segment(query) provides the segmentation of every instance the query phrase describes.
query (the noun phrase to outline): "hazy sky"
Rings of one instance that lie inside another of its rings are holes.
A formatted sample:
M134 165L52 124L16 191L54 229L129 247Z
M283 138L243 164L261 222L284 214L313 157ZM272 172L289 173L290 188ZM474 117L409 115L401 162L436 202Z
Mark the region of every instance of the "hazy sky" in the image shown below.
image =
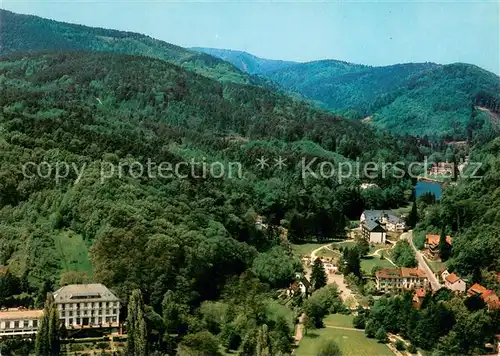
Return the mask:
M265 58L302 61L330 58L372 65L430 61L440 63L465 62L475 64L498 74L500 70L499 56L500 48L499 31L500 3L496 1L388 1L384 2L339 0L335 1L230 1L121 1L113 0L97 1L0 0L3 8L17 12L37 15L63 21L101 27L135 31L185 47L198 46L244 50Z

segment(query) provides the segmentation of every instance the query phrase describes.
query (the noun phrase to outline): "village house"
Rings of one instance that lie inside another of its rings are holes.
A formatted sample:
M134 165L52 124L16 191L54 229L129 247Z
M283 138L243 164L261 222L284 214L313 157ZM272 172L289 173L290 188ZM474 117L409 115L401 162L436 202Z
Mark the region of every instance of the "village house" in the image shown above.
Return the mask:
M418 288L415 292L413 296L412 303L414 308L419 309L421 308L422 304L426 294L426 290L422 288Z
M466 284L464 280L463 280L454 273L449 273L443 278L444 282L444 286L449 289L455 292L460 293L465 293L466 289Z
M54 292L54 299L60 313L60 319L67 328L88 328L115 327L119 327L119 315L120 303L117 297L107 288L101 284L79 284L65 286Z
M487 306L489 310L494 309L500 309L500 299L496 293L492 290L490 290L477 283L473 284L467 292L468 296L472 296L476 295L480 297L484 301Z
M7 336L24 336L36 334L41 318L43 315L43 310L28 310L19 308L21 309L9 309L0 311L0 337Z
M292 282L287 290L287 295L290 296L300 295L307 296L308 293L311 285L309 281L305 276L300 273L296 273L296 277L294 281Z
M376 272L376 282L377 290L384 293L393 292L398 292L418 288L427 288L429 283L424 271L417 268L406 268L385 268Z
M439 249L440 235L430 234L426 234L426 239L424 244L425 252L426 255L429 259L434 260L438 260L439 258ZM453 238L447 235L446 240L451 247Z

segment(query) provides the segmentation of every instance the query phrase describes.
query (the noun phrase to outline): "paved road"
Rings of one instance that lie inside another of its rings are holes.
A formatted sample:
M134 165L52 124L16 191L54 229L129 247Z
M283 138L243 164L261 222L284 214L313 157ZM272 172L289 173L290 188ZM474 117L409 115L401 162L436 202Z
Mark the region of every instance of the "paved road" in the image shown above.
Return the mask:
M409 231L401 235L401 239L407 239L415 252L419 267L419 268L425 272L433 290L435 291L441 288L441 285L436 277L425 261L423 256L421 252L416 248L413 242L413 234L412 230Z

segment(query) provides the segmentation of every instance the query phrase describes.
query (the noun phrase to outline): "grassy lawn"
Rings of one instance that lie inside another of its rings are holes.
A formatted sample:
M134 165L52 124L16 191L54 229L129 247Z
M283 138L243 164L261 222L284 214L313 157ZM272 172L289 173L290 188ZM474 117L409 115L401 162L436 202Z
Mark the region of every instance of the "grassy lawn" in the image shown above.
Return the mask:
M356 244L356 242L352 240L348 240L346 241L339 242L335 242L332 244L332 248L337 249L341 247L345 248L346 247L350 248L349 249L355 246Z
M299 256L306 255L310 255L311 252L316 249L327 244L328 243L305 243L303 244L292 244L292 250L295 255Z
M353 328L353 323L352 323L354 316L354 315L353 315L332 314L325 317L324 322L325 325L342 327Z
M446 266L445 263L444 263L440 261L432 261L426 258L425 259L425 260L428 265L433 272L436 273L440 272L442 268Z
M380 259L380 258L376 256L374 257L361 258L361 270L365 271L368 274L370 274L373 267L375 266L379 266L383 268L388 268L395 267L395 266L385 259Z
M324 248L317 253L317 256L322 257L337 258L341 256L341 255L339 251L333 251L329 249L325 248Z
M392 356L393 354L387 346L379 343L373 339L368 339L365 335L363 331L358 331L344 330L329 328L321 328L323 329L312 330L305 336L304 336L295 352L295 355L302 356L315 356L324 342L328 340L332 340L336 342L341 350L344 356Z
M389 248L392 246L388 244L370 244L369 250L369 254L371 254L375 252L377 250L384 248Z
M88 253L88 248L83 239L82 236L68 231L64 231L54 236L55 246L61 262L63 271L82 271L86 272L90 275L92 275L92 268Z

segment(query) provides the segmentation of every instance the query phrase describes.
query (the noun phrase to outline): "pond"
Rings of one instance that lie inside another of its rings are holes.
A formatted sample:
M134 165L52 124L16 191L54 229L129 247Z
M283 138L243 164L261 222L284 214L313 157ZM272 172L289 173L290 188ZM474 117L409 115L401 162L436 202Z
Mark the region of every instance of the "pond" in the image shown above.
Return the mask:
M442 194L442 187L440 183L435 182L423 181L418 181L415 188L416 198L418 198L422 195L427 193L431 193L435 195L436 199L440 199Z

